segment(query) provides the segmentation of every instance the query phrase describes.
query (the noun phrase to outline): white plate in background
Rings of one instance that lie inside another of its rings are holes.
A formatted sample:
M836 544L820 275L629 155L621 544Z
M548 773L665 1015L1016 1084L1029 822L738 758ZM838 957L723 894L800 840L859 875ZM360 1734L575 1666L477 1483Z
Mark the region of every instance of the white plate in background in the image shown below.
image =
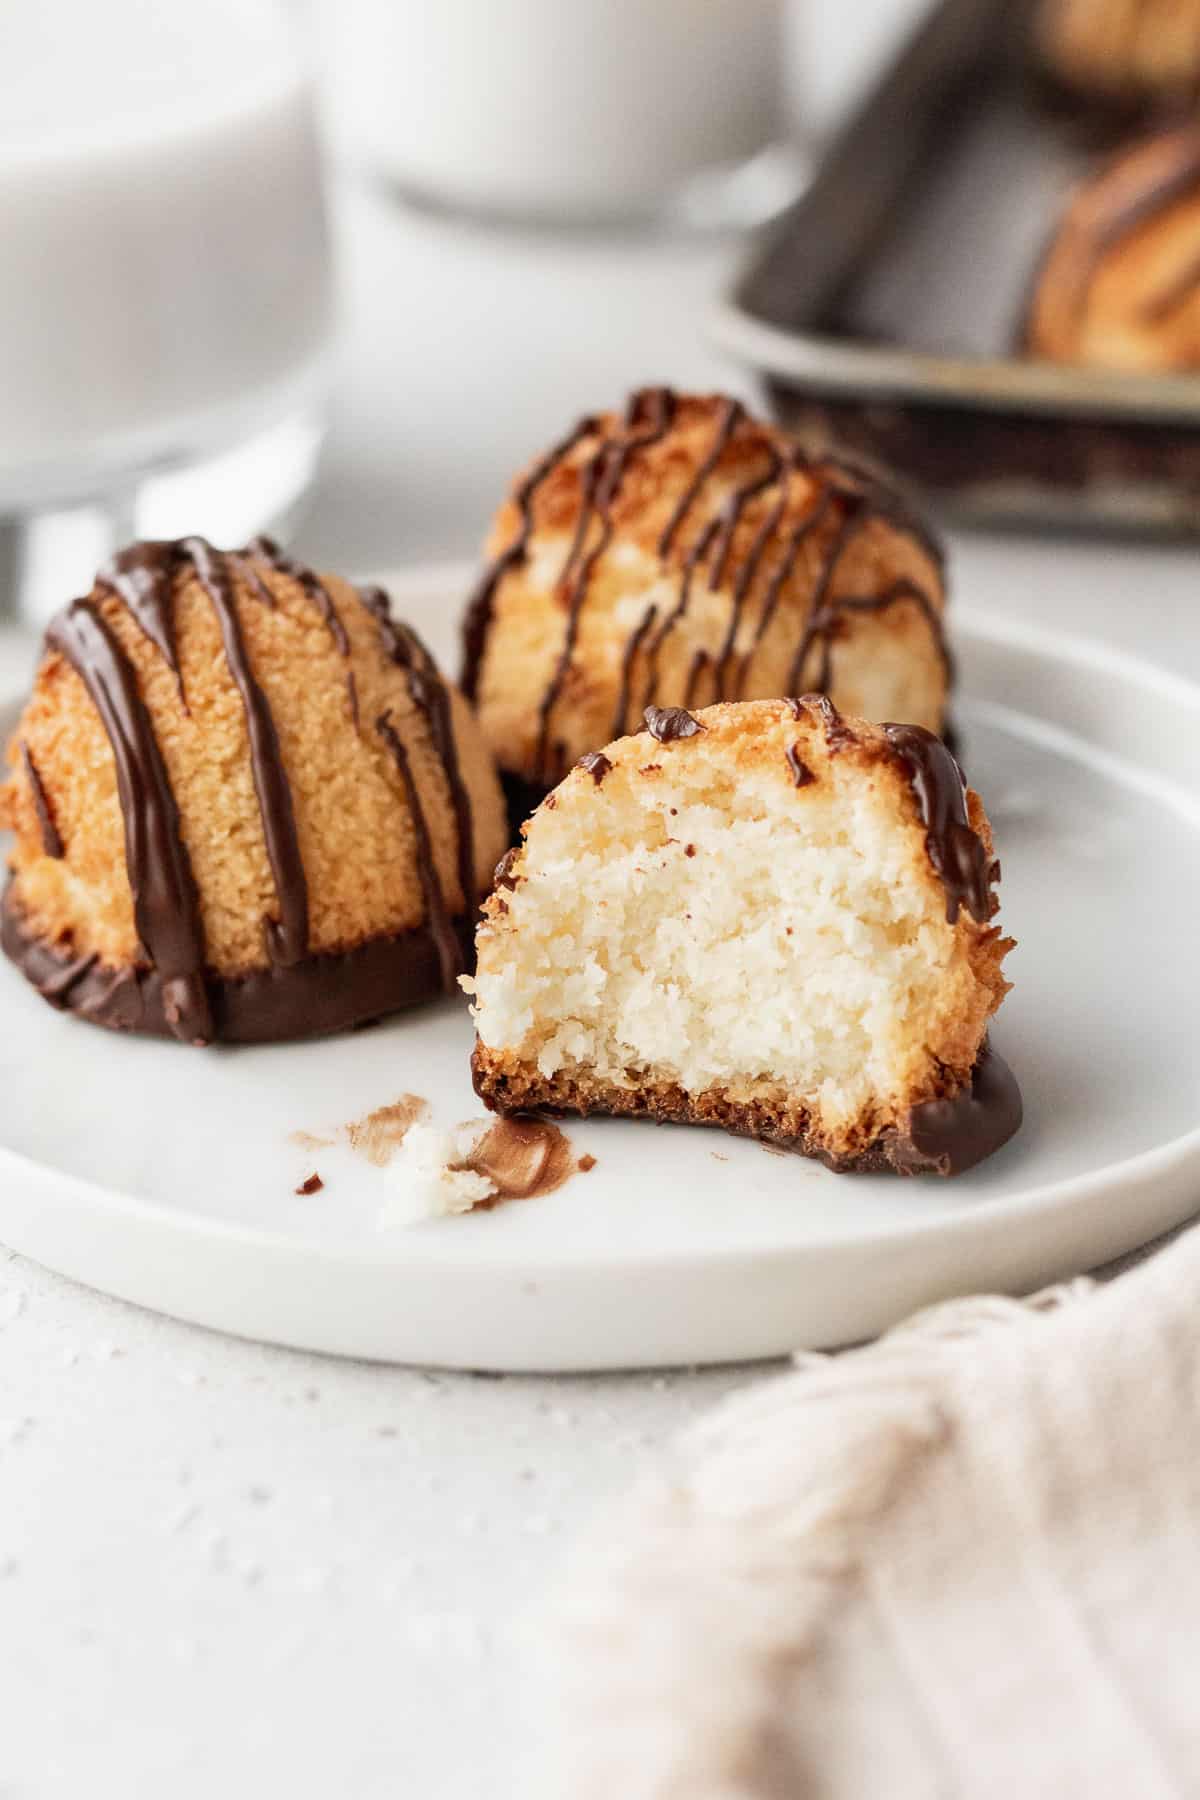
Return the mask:
M519 1370L593 1369L748 1359L869 1336L924 1302L976 1289L1024 1290L1130 1250L1200 1208L1200 962L1194 935L1200 876L1200 689L1092 645L954 611L965 761L991 812L1004 869L1002 922L1020 940L1006 967L1015 985L992 1035L1023 1084L1027 1119L1019 1136L986 1164L951 1182L843 1176L714 1131L603 1119L565 1125L577 1149L597 1162L550 1196L405 1228L381 1220L397 1172L370 1166L345 1147L305 1151L290 1141L297 1130L321 1134L409 1091L424 1095L443 1125L479 1114L467 1067L472 1035L465 1006L443 1001L367 1031L298 1045L205 1050L107 1034L48 1008L6 963L0 973L0 1240L49 1266L113 1294L222 1330L317 1350L433 1365ZM467 570L443 566L407 571L387 583L397 604L451 669ZM293 1190L315 1168L326 1186L307 1198Z

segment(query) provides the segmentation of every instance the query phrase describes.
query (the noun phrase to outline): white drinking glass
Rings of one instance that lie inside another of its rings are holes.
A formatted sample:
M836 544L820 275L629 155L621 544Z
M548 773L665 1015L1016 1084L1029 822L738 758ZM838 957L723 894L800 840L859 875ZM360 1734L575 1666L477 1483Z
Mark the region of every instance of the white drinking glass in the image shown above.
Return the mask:
M784 111L784 0L323 0L321 11L331 70L332 115L341 141L410 199L464 212L550 224L603 224L643 220L721 223L779 203L777 162L769 154L781 137Z
M119 538L198 532L231 543L287 516L311 477L321 436L332 320L329 256L311 90L293 20L275 0L40 0L0 9L0 600L39 612L87 585L95 565Z

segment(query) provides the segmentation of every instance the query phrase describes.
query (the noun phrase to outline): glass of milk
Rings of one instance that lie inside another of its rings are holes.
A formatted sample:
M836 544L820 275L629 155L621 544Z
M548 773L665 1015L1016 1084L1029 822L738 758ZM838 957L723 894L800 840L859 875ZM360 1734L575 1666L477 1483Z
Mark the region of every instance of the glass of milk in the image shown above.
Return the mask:
M290 17L275 0L209 0L192 7L165 0L37 0L36 5L4 6L0 33L0 599L41 613L87 587L96 565L122 537L200 532L226 544L286 518L311 477L320 440L332 321L329 258L310 87Z
M407 197L436 206L519 221L579 225L651 220L723 224L778 205L780 161L767 154L782 134L785 0L323 0L321 14L332 73L332 115L339 139Z

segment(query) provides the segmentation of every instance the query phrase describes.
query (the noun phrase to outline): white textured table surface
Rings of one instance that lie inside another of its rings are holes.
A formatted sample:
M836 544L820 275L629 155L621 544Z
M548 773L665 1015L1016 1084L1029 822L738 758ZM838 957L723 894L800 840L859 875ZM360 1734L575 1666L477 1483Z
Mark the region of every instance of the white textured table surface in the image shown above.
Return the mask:
M288 1795L290 1800L414 1796L459 1800L508 1792L514 1727L513 1620L542 1586L561 1541L685 1419L752 1375L744 1371L634 1378L481 1380L337 1363L220 1339L101 1298L0 1253L0 1789L1 1800ZM402 218L368 195L340 198L349 335L326 469L299 547L328 566L375 566L471 549L512 465L574 413L645 379L727 384L732 376L706 351L695 322L728 257L719 246L665 249L514 239ZM1200 676L1196 551L974 537L954 542L955 591L968 603L1095 634Z

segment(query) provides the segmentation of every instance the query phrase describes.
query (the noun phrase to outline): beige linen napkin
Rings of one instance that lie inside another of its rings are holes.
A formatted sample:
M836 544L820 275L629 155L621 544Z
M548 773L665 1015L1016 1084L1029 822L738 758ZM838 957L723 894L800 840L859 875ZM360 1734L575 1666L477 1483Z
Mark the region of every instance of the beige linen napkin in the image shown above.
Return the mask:
M936 1307L869 1347L836 1358L804 1357L794 1372L740 1394L681 1438L664 1468L576 1556L541 1633L538 1773L529 1790L553 1800L905 1800L919 1796L1119 1796L1124 1800L1200 1794L1200 1229L1104 1288L1080 1281L1025 1303L983 1298Z

